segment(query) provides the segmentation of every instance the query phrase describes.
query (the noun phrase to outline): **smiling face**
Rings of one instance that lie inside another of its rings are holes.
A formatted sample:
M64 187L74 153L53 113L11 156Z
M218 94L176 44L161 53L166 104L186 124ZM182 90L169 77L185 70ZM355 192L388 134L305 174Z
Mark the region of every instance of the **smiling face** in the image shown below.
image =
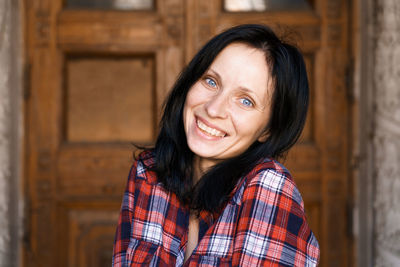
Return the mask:
M205 169L214 165L219 161L237 156L244 152L247 148L257 140L263 142L267 137L266 128L270 115L272 90L272 81L264 52L260 50L241 43L233 43L222 50L204 74L190 89L185 101L183 119L188 146L200 161L200 168Z

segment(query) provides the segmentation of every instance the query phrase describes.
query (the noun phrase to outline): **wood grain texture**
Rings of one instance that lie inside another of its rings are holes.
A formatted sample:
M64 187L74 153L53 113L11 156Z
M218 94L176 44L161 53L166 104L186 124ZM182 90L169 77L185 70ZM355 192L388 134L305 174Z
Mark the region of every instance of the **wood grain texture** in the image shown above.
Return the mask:
M231 13L223 11L223 0L157 0L153 11L77 10L64 9L61 0L26 1L27 60L32 66L31 93L26 102L26 175L25 182L29 224L28 241L24 251L24 266L109 266L116 219L134 150L130 142L151 143L154 139L163 101L183 66L209 38L227 28L242 23L264 23L270 25L281 35L294 39L304 53L311 87L310 109L305 130L299 142L289 153L284 164L291 172L303 196L308 218L321 246L321 266L346 266L352 250L348 235L347 204L350 197L348 190L349 175L348 105L346 75L348 64L348 14L346 2L339 0L323 0L314 2L312 10ZM130 84L137 86L129 89Z

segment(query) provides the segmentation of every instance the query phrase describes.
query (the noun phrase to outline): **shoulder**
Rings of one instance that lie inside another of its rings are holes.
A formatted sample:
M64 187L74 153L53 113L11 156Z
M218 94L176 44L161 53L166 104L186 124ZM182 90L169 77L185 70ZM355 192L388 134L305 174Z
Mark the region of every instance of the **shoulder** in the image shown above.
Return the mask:
M154 171L152 171L155 162L155 158L153 150L143 150L138 156L134 162L131 169L129 179L134 181L137 182L141 182L139 181L145 182L149 184L156 184L157 180L156 175Z
M302 263L302 265L313 266L317 264L319 256L319 250L318 243L309 226L305 214L303 201L299 191L288 170L282 165L275 160L266 159L261 162L245 177L245 181L243 187L243 195L240 204L240 222L238 228L238 241L236 249L243 251L241 261L245 259L253 259L255 263L262 259L268 261L282 263L289 266L297 265L296 263ZM252 246L247 244L257 244L257 247ZM276 254L276 251L281 251L281 255Z
M246 184L245 193L247 190L247 197L251 197L256 199L265 195L266 194L270 195L272 194L277 196L273 198L275 202L279 200L278 196L287 198L299 205L303 209L304 204L300 193L289 171L281 164L275 160L270 159L266 158L256 165L250 173L246 177ZM258 196L254 195L257 191Z

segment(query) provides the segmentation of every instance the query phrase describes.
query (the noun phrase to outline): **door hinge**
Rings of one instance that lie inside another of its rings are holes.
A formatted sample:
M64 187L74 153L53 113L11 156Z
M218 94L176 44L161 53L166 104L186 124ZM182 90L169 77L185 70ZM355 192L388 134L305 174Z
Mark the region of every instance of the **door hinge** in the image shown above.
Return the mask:
M353 83L354 75L354 66L353 62L355 62L351 59L347 65L346 67L345 74L345 83L347 95L347 100L348 98L349 103L353 103L355 101L354 82Z
M353 237L355 233L354 232L354 207L353 202L349 200L348 202L347 200L346 210L347 222L347 228L346 226L347 231L347 235L350 239L351 238Z
M31 236L31 223L32 211L31 202L30 200L26 200L25 203L24 211L24 215L23 224L24 222L23 241L24 247L28 253L31 253L32 249Z
M30 63L26 63L24 67L23 80L24 78L23 85L23 94L24 100L28 100L30 98L31 94L31 65Z

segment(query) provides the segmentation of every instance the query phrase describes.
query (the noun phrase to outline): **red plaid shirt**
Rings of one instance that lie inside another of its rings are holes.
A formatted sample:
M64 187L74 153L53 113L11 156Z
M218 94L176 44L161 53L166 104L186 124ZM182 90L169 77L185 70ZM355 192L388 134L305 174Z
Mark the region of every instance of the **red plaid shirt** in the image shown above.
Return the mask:
M319 245L307 223L301 196L287 170L277 162L267 159L258 165L247 175L241 178L232 193L232 197L220 214L216 215L205 212L200 213L199 223L200 227L198 244L190 257L184 262L185 251L187 243L189 216L189 210L179 202L175 194L166 191L158 181L155 173L145 168L154 163L152 152L143 152L131 169L126 190L124 196L115 239L113 257L113 266L252 266L316 266L319 258Z

